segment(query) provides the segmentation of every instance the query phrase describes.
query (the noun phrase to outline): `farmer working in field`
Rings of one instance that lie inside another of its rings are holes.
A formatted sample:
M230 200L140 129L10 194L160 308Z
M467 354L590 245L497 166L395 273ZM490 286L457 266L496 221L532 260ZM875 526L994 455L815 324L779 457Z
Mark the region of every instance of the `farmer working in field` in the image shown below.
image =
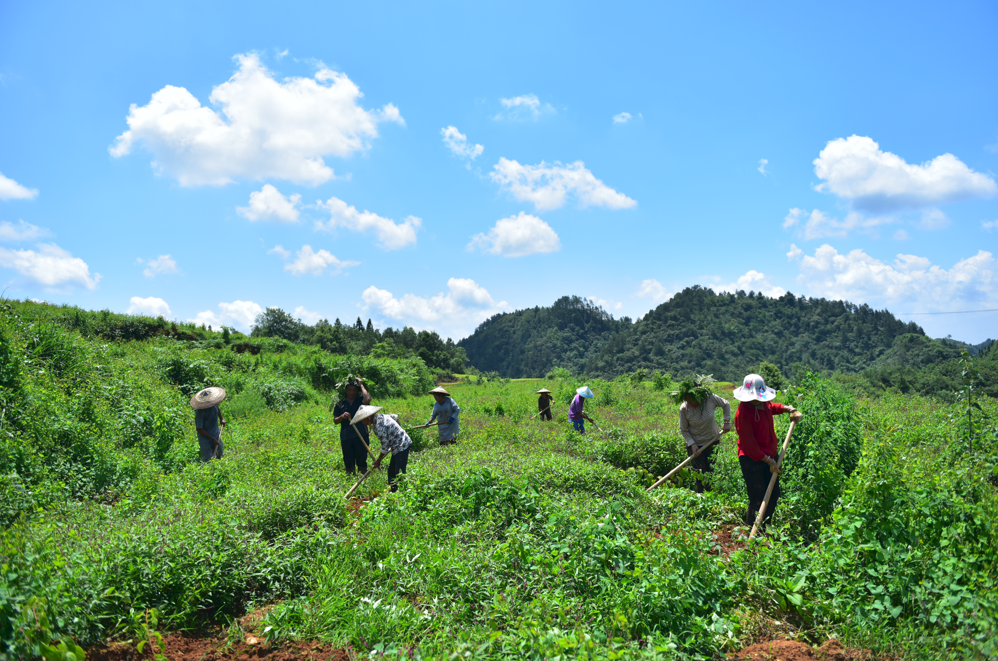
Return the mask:
M406 473L408 459L412 442L408 435L397 422L397 416L381 414L382 406L361 406L355 416L353 426L358 427L363 426L373 432L380 442L381 454L373 464L372 469L377 469L386 455L391 453L391 457L388 472L388 481L393 492L398 490L395 479L399 473Z
M196 410L195 422L200 450L201 463L206 463L213 459L221 459L223 454L223 447L221 439L221 429L224 428L225 422L220 411L219 405L226 397L226 391L219 387L208 387L193 395L189 404Z
M348 375L347 379L341 384L337 384L337 393L342 386L344 397L339 400L334 409L334 423L340 425L340 441L346 473L354 473L358 468L362 474L367 471L367 450L364 444L370 444L366 426L356 426L350 424L351 420L356 414L361 405L366 405L371 402L371 398L363 383L361 378Z
M584 386L577 389L577 394L573 399L569 408L568 418L573 424L574 429L581 434L585 434L584 420L594 421L590 417L583 412L585 398L586 399L594 398L594 394L588 386Z
M439 438L441 446L456 443L459 430L459 417L460 409L456 402L444 388L438 387L430 391L436 402L433 407L430 420L425 424L429 425L439 418L440 422L438 428Z
M539 395L538 404L539 415L541 420L552 420L553 418L550 408L553 400L551 391L545 388L543 388L537 391Z
M742 386L734 390L733 396L741 402L736 412L735 423L738 435L738 448L739 462L748 494L749 504L745 519L747 525L753 524L764 499L772 473L779 474L780 470L777 466L778 442L772 416L790 412L792 421L799 421L803 415L793 407L772 401L776 396L776 391L766 386L763 378L755 373L745 376ZM771 518L781 494L778 477L763 517L762 526L766 525Z
M730 431L731 414L729 401L712 392L710 385L714 380L709 376L700 375L692 379L683 380L677 391L672 393L674 401L681 404L679 414L679 423L681 435L685 438L687 454L693 457L692 468L702 474L713 473L713 453L718 443L713 443L705 449L701 448L719 438L721 433ZM698 494L712 489L708 482L705 488L702 478L698 478L695 483L695 489ZM723 409L723 429L719 431L715 417L717 406Z

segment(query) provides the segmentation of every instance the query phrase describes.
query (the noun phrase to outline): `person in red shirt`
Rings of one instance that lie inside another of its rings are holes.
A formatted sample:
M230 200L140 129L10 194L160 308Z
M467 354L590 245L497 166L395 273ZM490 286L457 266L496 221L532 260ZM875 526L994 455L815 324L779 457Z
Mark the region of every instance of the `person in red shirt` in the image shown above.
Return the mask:
M774 427L773 416L789 412L793 421L799 421L803 415L793 407L775 402L776 391L766 386L763 378L755 373L745 376L742 386L734 390L733 396L741 402L735 416L735 425L738 435L738 457L749 500L745 521L748 526L753 524L764 499L772 473L781 473L777 466L778 442ZM781 494L778 477L763 517L763 527L771 519Z

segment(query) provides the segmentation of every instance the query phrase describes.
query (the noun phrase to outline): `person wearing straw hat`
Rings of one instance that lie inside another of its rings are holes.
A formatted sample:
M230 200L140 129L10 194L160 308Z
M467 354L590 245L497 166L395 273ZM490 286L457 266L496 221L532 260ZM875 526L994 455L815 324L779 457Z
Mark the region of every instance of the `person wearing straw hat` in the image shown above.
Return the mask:
M549 421L553 419L553 417L550 409L553 399L551 391L545 388L543 388L535 392L540 395L538 401L538 407L540 419Z
M444 388L438 387L429 392L434 398L436 402L433 407L431 417L425 425L430 425L436 420L440 420L438 431L441 446L455 443L459 432L459 417L460 409L456 402Z
M201 463L206 463L213 459L221 459L223 455L223 445L221 439L221 429L224 428L225 422L220 411L219 405L226 397L226 391L219 387L208 387L195 394L190 401L191 407L195 409L195 424L200 450Z
M334 416L333 422L340 425L340 441L346 473L353 474L358 468L362 474L367 471L367 449L364 444L370 445L366 426L354 426L350 425L351 418L356 414L361 405L370 404L371 398L361 379L350 374L344 382L344 396L336 405L333 412Z
M672 395L674 402L681 404L679 412L679 422L680 432L685 441L688 455L694 457L691 467L702 475L714 472L712 456L721 433L731 431L731 414L729 401L711 391L711 384L716 381L709 375L699 375L694 378L684 380ZM711 490L709 483L705 486L702 478L698 477L695 482L696 494ZM723 428L719 430L716 422L715 413L719 406L723 412Z
M789 412L793 421L799 421L803 415L793 407L775 401L776 391L766 386L763 377L757 374L750 374L745 377L743 385L733 391L734 397L741 402L735 414L735 425L738 435L738 458L749 501L744 523L753 525L766 494L772 473L780 474L777 463L778 451L778 439L775 432L773 416ZM771 519L781 494L778 477L763 517L763 527Z
M372 466L372 470L379 468L384 457L390 453L391 457L388 470L388 481L392 492L397 491L396 477L401 473L405 475L412 441L397 421L397 416L378 413L384 408L378 406L362 405L350 424L357 426L362 423L380 440L381 453Z
M593 420L583 412L584 404L584 400L593 398L594 394L588 386L584 386L577 389L577 393L570 405L569 409L568 418L573 423L573 428L581 434L585 434L584 420L588 420L594 424Z

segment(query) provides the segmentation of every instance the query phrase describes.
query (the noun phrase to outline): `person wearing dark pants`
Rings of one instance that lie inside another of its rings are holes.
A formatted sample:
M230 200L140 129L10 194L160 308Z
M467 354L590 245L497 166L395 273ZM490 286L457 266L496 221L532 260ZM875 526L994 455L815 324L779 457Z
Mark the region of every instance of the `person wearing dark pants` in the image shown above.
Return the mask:
M694 457L690 467L701 475L696 479L695 488L696 493L712 490L706 476L714 471L712 455L722 433L730 431L731 414L729 401L711 391L711 386L714 381L710 376L699 376L693 379L684 380L672 395L675 402L680 403L679 420L680 432L685 441L688 456ZM718 428L715 412L719 407L723 412L723 428Z
M355 416L360 406L370 404L371 398L360 378L348 378L345 387L345 397L341 398L334 408L334 423L340 425L340 442L345 468L348 474L354 473L358 468L362 474L367 471L367 459L368 451L364 444L370 445L367 427L362 425L358 426L350 424L352 417Z
M778 443L773 420L774 416L789 412L793 421L799 421L803 415L793 407L772 401L776 396L776 391L766 386L762 377L756 374L749 374L745 378L742 386L734 390L733 396L741 402L735 416L735 425L738 435L738 448L739 462L745 483L749 502L745 517L746 525L753 525L762 505L772 474L779 475L780 469L777 464ZM772 517L781 493L778 476L769 502L763 515L762 528L766 525Z
M545 388L543 388L535 392L540 395L538 401L539 418L543 421L548 421L553 420L553 416L551 412L551 408L553 401L552 392Z
M398 423L395 414L389 415L377 413L383 409L377 406L361 406L354 418L354 426L361 422L379 439L381 447L381 453L372 466L372 470L379 468L383 460L390 452L392 456L389 464L388 479L392 492L397 491L396 479L398 475L406 473L410 448L412 443L411 439Z
M190 400L190 404L195 410L195 423L199 444L201 462L206 463L214 459L221 459L223 455L223 446L221 438L221 432L226 424L218 405L226 398L226 391L219 387L208 387L195 394Z

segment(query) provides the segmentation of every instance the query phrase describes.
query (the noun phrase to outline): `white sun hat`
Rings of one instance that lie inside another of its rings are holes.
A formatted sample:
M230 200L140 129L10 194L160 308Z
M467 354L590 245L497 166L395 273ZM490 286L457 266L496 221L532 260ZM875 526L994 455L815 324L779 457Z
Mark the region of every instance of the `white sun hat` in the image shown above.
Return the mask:
M757 374L748 374L743 381L743 385L733 391L733 396L741 402L758 401L766 402L775 399L777 394L775 390L766 386L763 377Z
M584 398L593 398L594 394L588 386L584 386L577 389L577 394Z
M353 416L350 422L351 425L355 425L367 418L377 413L383 409L381 406L361 405L358 409L357 413Z

